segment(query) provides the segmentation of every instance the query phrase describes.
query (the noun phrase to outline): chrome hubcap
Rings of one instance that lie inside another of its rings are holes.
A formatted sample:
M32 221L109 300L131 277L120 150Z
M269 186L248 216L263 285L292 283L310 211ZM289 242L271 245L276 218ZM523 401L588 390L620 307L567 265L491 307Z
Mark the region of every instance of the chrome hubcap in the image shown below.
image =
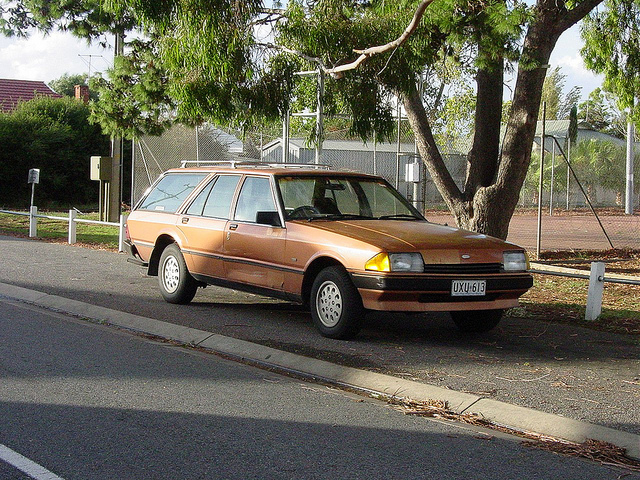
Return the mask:
M343 301L340 290L334 282L330 281L325 281L318 290L316 298L316 309L319 317L323 325L329 328L335 327L340 320L343 309Z
M180 277L179 266L177 260L174 256L168 256L165 260L162 271L163 286L168 293L173 293L177 290Z

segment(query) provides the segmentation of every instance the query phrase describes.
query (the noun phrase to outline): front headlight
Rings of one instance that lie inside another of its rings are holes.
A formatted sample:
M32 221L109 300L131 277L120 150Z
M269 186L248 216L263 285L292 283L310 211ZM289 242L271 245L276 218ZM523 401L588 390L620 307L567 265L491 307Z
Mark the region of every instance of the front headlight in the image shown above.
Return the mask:
M503 253L503 265L504 271L524 271L528 270L529 266L529 262L525 251L508 251Z
M368 270L386 272L424 272L424 262L421 254L417 252L407 253L392 253L388 254L383 252L370 259L365 265L365 269Z

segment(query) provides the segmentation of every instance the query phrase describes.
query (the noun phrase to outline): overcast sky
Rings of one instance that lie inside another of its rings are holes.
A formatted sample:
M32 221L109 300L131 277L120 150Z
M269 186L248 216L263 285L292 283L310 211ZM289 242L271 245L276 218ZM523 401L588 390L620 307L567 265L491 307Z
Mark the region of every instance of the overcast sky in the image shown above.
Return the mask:
M104 71L112 62L113 50L103 48L98 45L87 45L86 41L78 39L67 33L55 32L45 37L37 33L26 39L0 37L0 78L30 80L40 80L46 82L56 79L66 73L73 74L86 74ZM601 84L601 78L594 75L585 68L579 53L581 41L577 25L564 33L559 40L550 61L551 67L561 66L561 72L567 76L566 92L574 86L582 86L582 94L585 99L590 92Z

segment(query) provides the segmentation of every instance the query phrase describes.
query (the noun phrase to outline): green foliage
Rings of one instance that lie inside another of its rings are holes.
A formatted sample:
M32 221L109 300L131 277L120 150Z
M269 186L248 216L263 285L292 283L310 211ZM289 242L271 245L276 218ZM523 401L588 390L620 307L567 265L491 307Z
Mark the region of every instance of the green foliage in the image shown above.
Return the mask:
M126 9L115 10L109 0L3 0L0 4L0 31L8 36L28 36L29 30L36 29L46 32L52 31L56 28L71 32L78 37L96 39L108 33L124 32L135 28L136 22Z
M171 114L181 123L196 124L206 120L246 128L257 122L272 121L284 116L293 101L296 110L315 109L315 87L306 89L294 72L303 69L316 69L319 63L326 67L343 64L358 57L352 50L386 43L397 38L406 28L419 1L405 0L399 2L342 0L290 1L281 17L287 21L278 21L278 14L264 14L262 0L166 0L151 2L139 0L18 0L3 8L4 28L20 35L33 25L47 31L57 26L89 38L134 27L143 31L148 41L135 40L129 43L126 56L117 62L106 78L96 79L94 86L102 96L100 102L94 102L92 120L100 123L107 134L134 137L144 133L157 133L168 126ZM373 57L360 68L337 80L326 80L325 112L347 114L354 119L348 130L351 135L369 139L375 130L379 139L390 138L393 131L391 95L412 89L419 74L428 68L443 82L450 83L452 78L470 77L476 68L501 68L502 59L517 60L521 33L532 11L524 2L496 0L440 0L430 5L429 11L405 45L387 54ZM435 91L425 88L426 95L432 95L432 109L443 107ZM448 109L458 109L453 99ZM272 37L263 33L273 28Z
M605 8L593 12L585 18L581 32L584 42L584 46L581 52L588 68L605 76L603 86L606 91L615 94L620 110L632 109L636 124L640 119L640 109L633 109L635 101L640 95L640 0L605 0Z
M552 166L553 155L549 152L545 152L543 180L543 189L546 194L551 189L552 170L553 176L554 192L562 191L566 189L566 176L567 166L565 161L561 155L557 154L555 160L555 166ZM538 148L532 155L531 162L522 191L522 194L530 199L532 203L530 206L537 205L537 199L539 190L540 174L540 152Z
M27 182L28 169L41 168L40 184L36 186L36 204L41 207L51 203L86 204L95 200L96 183L89 180L89 156L108 153L108 140L100 134L99 128L88 123L89 110L83 103L70 98L55 99L45 97L22 103L13 113L0 114L0 144L4 145L0 153L0 204L7 206L24 207L29 204L30 188Z
M443 143L448 140L459 140L463 138L467 138L472 134L474 125L474 114L476 107L476 97L474 91L468 87L459 94L448 97L437 114L434 123L434 130L438 135Z
M566 75L562 74L560 67L556 67L546 76L542 92L542 101L546 103L546 120L563 120L569 118L572 107L576 105L581 95L581 87L573 87L565 96L563 92L566 82ZM538 117L541 119L541 112Z
M328 91L333 88L339 91L330 97L340 103L341 111L355 118L351 133L366 139L375 131L378 139L389 138L393 131L392 109L389 99L391 93L406 92L413 88L420 73L429 71L423 94L433 117L443 110L441 99L443 89L433 85L470 75L477 67L494 67L498 58L516 58L516 44L526 12L524 5L490 1L483 2L444 0L431 4L426 15L414 33L402 47L386 54L372 57L355 71L351 71L341 79L327 86ZM352 50L387 43L397 38L405 29L412 17L418 2L356 2L345 0L327 0L315 2L312 9L305 2L298 0L288 4L287 21L278 26L276 42L315 61L307 63L310 70L320 63L328 68L353 61L359 55ZM449 107L449 111L461 107L454 98ZM468 90L464 88L460 98L464 98ZM368 102L375 102L378 107L372 108Z
M597 130L622 139L626 137L627 114L620 112L617 108L617 103L614 95L596 87L589 95L585 102L579 104L578 119L587 123Z
M571 148L571 162L573 170L593 203L597 203L597 191L598 187L613 191L621 198L625 191L626 185L626 173L625 169L626 151L625 146L606 141L592 139L581 141ZM539 186L540 158L539 149L532 154L532 158L523 189L523 194L533 200L537 199L537 194ZM566 191L567 164L560 154L557 154L554 176L554 191ZM550 189L552 169L551 165L552 157L551 153L545 152L545 168L543 178L543 188L547 193ZM635 184L639 190L640 172L635 170ZM640 151L636 156L636 162L640 161ZM575 186L573 175L571 175L571 183Z
M108 71L108 79L98 76L93 78L90 86L92 90L97 92L100 100L91 102L91 122L100 124L104 133L113 136L123 136L127 138L135 138L143 133L159 134L171 124L175 103L169 96L167 92L168 79L164 70L157 67L157 52L152 42L136 41L130 43L131 49L129 55L117 57L114 62L114 67Z
M82 74L73 74L65 73L60 77L49 82L48 85L52 90L59 94L70 97L75 98L75 85L87 85L86 81L87 79L86 75ZM98 94L94 91L89 91L89 99L96 101L98 98Z
M571 109L569 118L570 122L568 130L568 135L571 145L575 144L577 140L578 126L578 119L577 106L575 105Z
M611 190L621 195L626 189L626 147L609 142L593 140L579 142L572 151L572 164L581 182L593 192L598 185ZM635 176L636 184L640 178L640 172L636 171Z

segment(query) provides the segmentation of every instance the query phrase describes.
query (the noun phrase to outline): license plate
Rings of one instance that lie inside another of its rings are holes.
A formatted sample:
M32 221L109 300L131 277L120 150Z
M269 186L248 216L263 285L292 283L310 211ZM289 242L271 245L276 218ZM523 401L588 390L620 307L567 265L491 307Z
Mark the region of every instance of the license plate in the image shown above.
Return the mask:
M452 280L451 295L453 296L484 296L486 293L486 280Z

